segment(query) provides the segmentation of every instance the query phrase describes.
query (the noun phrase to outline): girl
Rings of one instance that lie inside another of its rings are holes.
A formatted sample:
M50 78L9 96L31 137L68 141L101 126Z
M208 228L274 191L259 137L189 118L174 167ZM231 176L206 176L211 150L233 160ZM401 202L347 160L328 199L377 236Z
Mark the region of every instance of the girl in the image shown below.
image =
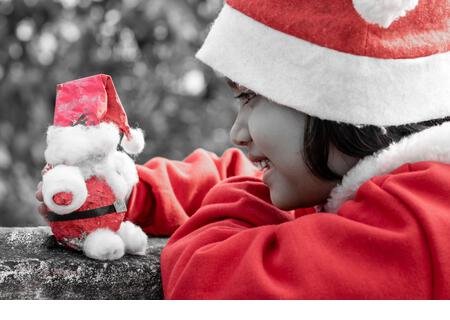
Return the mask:
M229 149L220 157L200 149L181 162L156 157L138 168L140 181L130 196L128 219L138 224L150 235L172 235L160 258L165 298L241 299L450 299L450 121L450 55L450 4L447 0L425 1L410 0L398 1L328 0L317 1L265 0L228 0L196 57L226 76L242 105L230 134L234 143L247 149L250 161L237 149Z

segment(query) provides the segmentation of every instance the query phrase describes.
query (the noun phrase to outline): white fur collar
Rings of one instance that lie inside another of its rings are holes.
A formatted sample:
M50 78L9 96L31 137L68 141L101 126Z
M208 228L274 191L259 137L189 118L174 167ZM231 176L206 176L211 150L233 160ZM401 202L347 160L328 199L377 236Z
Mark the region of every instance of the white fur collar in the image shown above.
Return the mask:
M346 201L354 198L355 193L362 184L373 177L386 174L406 163L411 163L423 161L433 161L446 163L450 164L450 123L447 122L441 125L430 128L404 138L400 141L392 144L388 147L378 152L359 161L344 177L341 183L332 190L329 198L325 206L326 212L337 212L340 206Z

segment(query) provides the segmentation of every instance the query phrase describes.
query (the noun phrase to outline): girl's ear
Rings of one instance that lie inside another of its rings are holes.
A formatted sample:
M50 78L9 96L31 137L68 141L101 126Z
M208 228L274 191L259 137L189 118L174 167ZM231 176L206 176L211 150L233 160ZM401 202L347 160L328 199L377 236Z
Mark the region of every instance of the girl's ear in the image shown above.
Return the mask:
M330 144L329 150L328 167L334 172L342 176L344 176L360 159L345 154L337 149L333 144Z

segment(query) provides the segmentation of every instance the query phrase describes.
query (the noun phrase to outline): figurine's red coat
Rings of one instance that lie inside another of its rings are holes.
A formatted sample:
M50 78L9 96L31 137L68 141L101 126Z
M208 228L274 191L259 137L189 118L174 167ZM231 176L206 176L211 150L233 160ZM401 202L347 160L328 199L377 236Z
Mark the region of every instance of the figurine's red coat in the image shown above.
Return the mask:
M125 212L110 212L112 213L96 217L72 219L65 221L48 221L56 240L60 243L77 250L82 250L82 245L87 235L100 228L107 228L115 232L119 230L120 226L123 221L125 216ZM112 205L116 202L116 198L113 192L105 180L95 177L91 177L86 182L86 187L88 191L88 196L84 204L77 210L74 213L82 212L88 210L96 209L107 206ZM65 203L70 202L71 194L62 192L54 196L55 203L62 205Z
M199 149L183 162L155 158L139 168L140 182L131 196L128 218L141 225L148 234L169 235L177 229L163 251L161 261L163 287L166 298L295 299L422 299L429 298L450 299L450 165L437 162L421 162L405 164L388 174L371 178L360 187L354 200L348 200L340 208L338 213L312 213L313 210L282 211L270 204L269 191L260 179L260 174L239 150L229 149L221 158Z

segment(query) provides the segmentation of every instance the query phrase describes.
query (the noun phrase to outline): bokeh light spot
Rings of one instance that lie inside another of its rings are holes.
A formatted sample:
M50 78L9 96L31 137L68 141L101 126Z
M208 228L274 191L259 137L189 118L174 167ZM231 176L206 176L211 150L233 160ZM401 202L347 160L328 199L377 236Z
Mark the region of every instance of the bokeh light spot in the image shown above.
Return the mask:
M61 23L60 30L61 34L63 38L69 42L75 42L79 40L81 35L81 32L79 28L75 23L68 21L64 21Z
M203 72L197 69L194 69L189 71L185 74L181 80L181 88L184 93L192 96L196 96L200 95L204 91L206 87L206 83L205 78Z
M27 18L20 21L17 26L16 31L16 36L20 41L24 41L25 42L30 41L34 34L35 29L35 25L33 21L33 20Z

